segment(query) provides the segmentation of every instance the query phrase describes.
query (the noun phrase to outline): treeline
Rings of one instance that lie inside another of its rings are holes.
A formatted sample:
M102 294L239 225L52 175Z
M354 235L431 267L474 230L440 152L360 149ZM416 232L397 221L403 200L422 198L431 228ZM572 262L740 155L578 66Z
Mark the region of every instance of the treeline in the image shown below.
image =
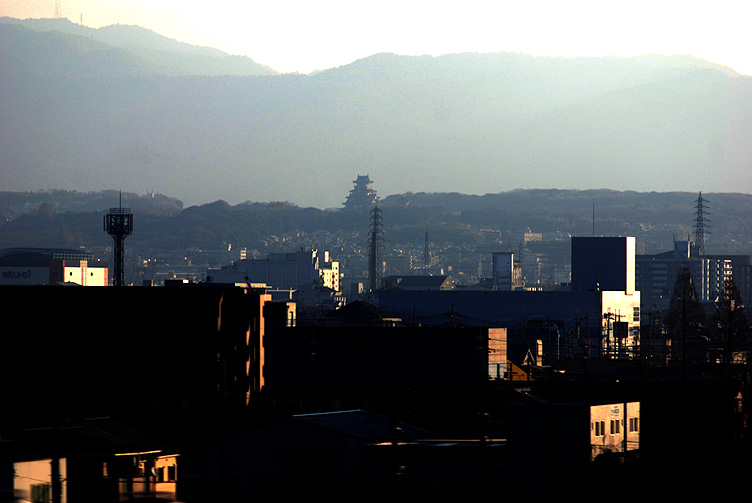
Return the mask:
M119 206L130 208L136 212L165 215L175 214L183 210L183 203L177 199L160 194L152 193L145 195L139 195L132 193L112 190L85 192L62 190L48 190L44 191L12 192L0 192L0 213L5 221L11 220L25 214L32 213L41 214L45 213L88 212L96 212Z
M130 207L134 215L135 229L129 243L145 247L179 249L195 247L215 248L227 243L254 248L271 236L328 233L346 240L366 236L369 226L369 210L325 210L283 202L261 203L247 202L235 205L222 201L184 208L180 200L157 194L142 196L114 191L81 193L70 190L21 193L0 192L0 208L5 218L0 228L0 246L96 247L109 242L103 239L102 218L110 207ZM685 240L692 232L697 194L683 193L644 193L611 191L520 190L503 193L475 196L452 193L410 193L385 198L382 202L386 240L392 244L418 241L427 230L435 243L471 244L483 241L481 229L491 229L505 233L537 232L576 235L628 235L637 237L640 253L655 253L671 248L673 239ZM706 244L707 253L752 254L752 194L703 194L709 203L710 236Z

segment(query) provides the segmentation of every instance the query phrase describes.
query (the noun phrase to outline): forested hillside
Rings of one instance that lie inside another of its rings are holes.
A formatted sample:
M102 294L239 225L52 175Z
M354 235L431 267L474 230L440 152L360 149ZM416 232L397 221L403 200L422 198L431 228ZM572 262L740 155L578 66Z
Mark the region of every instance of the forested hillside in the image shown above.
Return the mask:
M135 231L128 239L131 246L177 250L195 247L221 248L227 242L257 250L268 236L326 233L342 240L361 239L368 231L368 210L327 210L300 207L286 202L229 204L224 201L184 208L181 201L159 194L144 196L113 191L88 193L53 191L33 193L0 193L0 210L6 219L0 226L0 247L34 246L57 247L106 247L110 241L102 229L102 217L110 207L130 207L134 213ZM686 239L692 231L697 193L647 193L610 191L519 190L473 197L456 193L407 193L383 198L384 226L387 246L420 239L427 230L435 242L472 245L481 241L481 229L491 229L507 234L527 231L572 235L628 235L636 237L643 253L655 253L672 247L672 239ZM702 195L708 202L711 234L705 246L708 253L752 254L752 195L711 193Z

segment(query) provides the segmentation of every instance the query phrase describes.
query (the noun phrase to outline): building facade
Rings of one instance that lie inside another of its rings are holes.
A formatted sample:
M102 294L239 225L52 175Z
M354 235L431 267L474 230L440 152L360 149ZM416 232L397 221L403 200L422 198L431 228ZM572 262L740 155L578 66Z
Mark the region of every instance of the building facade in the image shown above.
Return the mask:
M68 288L57 286L2 286L2 313L5 317L3 347L0 353L0 396L15 406L0 409L0 422L8 424L33 418L61 417L66 414L85 416L93 411L126 410L188 410L218 407L243 410L264 386L264 348L261 343L268 322L285 326L295 320L289 305L266 309L272 297L262 290L228 285L186 284L179 286L111 288ZM57 320L67 328L61 332L49 320Z
M622 291L629 295L635 291L635 255L636 241L634 237L571 237L571 259L572 269L571 290L576 291L598 290L614 291Z
M713 302L721 294L725 280L732 278L734 274L733 259L720 256L691 256L691 243L687 241L675 241L673 250L652 255L640 255L636 257L635 268L636 287L642 292L643 311L657 313L668 309L678 274L681 269L688 268L694 282L699 300L705 302ZM739 277L742 277L741 267Z
M595 405L590 406L590 432L591 460L595 461L599 456L618 453L623 455L631 451L639 451L640 443L640 402L635 402Z
M752 255L705 255L705 258L713 260L721 260L730 263L732 278L738 289L744 303L744 307L747 318L752 318Z
M96 259L93 254L79 250L63 249L21 248L14 248L0 251L0 285L46 285L62 283L70 283L85 286L109 286L109 272L107 264Z
M239 260L219 269L208 269L207 274L207 281L218 283L262 283L273 289L282 290L300 290L309 292L315 288L327 288L336 292L340 292L340 273L339 262L332 259L328 251L321 253L317 250L310 250L302 249L296 252L288 253L271 253L264 259Z
M503 291L515 290L524 287L522 271L522 264L516 259L513 252L494 252L492 256L492 288Z

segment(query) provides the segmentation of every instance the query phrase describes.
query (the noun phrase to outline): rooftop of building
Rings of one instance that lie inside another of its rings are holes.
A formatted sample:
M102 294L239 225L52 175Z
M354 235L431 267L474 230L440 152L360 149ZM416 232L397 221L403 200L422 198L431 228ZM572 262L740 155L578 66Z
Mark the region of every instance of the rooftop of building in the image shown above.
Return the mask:
M344 306L334 311L327 316L329 320L352 324L361 323L365 324L371 322L384 322L401 323L402 319L387 311L371 303L361 300L358 300L348 303Z
M383 279L387 289L418 290L446 290L451 289L451 282L448 276L444 275L436 276L427 276L408 275L404 276L390 276Z
M19 247L17 248L8 248L0 250L0 265L9 266L27 266L39 264L43 266L47 266L51 260L96 261L94 254L85 250L60 248L31 248Z

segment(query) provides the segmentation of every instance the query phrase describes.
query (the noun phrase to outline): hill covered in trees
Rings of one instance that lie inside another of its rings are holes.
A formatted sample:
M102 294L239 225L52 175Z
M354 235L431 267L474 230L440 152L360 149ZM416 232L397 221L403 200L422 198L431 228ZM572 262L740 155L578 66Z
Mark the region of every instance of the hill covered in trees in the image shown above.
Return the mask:
M49 191L21 193L0 193L0 210L4 216L0 229L0 247L36 246L55 247L87 247L95 249L109 245L109 238L102 229L102 218L109 208L121 204L134 212L134 233L128 240L128 245L155 249L220 248L229 244L261 250L272 236L282 237L286 235L328 236L319 246L332 246L336 241L363 240L368 231L368 210L323 210L311 207L300 207L286 202L266 203L247 202L233 205L221 200L212 203L184 208L181 201L159 194L140 196L130 193ZM697 194L685 193L549 190L518 190L502 193L473 196L456 193L407 193L383 198L384 226L387 246L408 242L420 242L427 230L433 241L472 246L483 241L482 230L491 229L505 235L527 231L568 235L628 235L637 237L639 253L654 253L671 248L673 239L686 239L692 232ZM752 195L727 193L702 194L709 202L711 233L706 245L707 253L752 254ZM284 239L276 247L285 248Z

